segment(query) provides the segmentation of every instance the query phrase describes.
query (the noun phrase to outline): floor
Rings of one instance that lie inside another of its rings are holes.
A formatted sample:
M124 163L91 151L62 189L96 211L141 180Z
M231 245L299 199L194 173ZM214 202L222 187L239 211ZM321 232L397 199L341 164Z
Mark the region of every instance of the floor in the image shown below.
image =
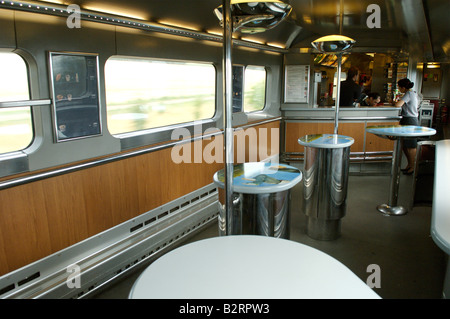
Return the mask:
M389 174L368 176L364 175L350 175L348 186L347 209L346 215L342 220L342 236L334 241L321 241L312 239L305 234L305 216L301 211L303 187L301 182L291 191L291 240L311 246L324 252L340 261L356 274L365 283L372 272L367 270L368 265L377 264L380 268L381 288L373 288L382 298L391 299L418 299L441 298L446 262L446 256L434 243L430 235L431 207L415 207L409 210L408 214L403 216L389 217L383 215L376 210L377 205L387 202L389 186ZM139 275L139 271L112 285L92 298L126 299L133 284ZM412 189L412 176L401 175L398 204L409 208ZM191 238L189 242L206 238L217 236L217 226L213 225Z

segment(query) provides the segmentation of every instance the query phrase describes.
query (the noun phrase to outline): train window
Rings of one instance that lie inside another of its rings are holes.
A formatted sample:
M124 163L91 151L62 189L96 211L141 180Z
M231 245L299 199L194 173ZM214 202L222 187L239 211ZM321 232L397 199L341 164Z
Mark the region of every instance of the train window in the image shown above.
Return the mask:
M30 107L0 107L0 153L12 152L26 148L32 141L33 135L31 111ZM29 90L27 68L24 60L19 55L9 52L0 52L0 87L0 102L9 102L29 100Z
M266 71L264 67L256 66L248 66L245 68L244 83L244 112L250 112L264 109L265 104L266 82Z
M105 63L105 78L108 128L112 134L117 134L210 118L214 117L215 111L216 70L212 64L157 60L144 58L118 57L112 57Z

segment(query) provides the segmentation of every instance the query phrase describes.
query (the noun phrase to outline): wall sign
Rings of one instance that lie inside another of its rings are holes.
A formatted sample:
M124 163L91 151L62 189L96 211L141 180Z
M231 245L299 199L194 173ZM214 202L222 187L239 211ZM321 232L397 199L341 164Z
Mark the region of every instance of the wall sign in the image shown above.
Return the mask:
M310 71L310 65L287 65L285 68L285 80L284 103L309 103L309 93Z

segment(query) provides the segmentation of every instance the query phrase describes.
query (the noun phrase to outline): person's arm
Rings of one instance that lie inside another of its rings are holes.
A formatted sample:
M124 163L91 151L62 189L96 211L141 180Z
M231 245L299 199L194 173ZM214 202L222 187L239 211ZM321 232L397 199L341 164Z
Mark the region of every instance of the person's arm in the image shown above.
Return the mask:
M396 102L395 106L398 107L402 107L405 103L410 101L410 97L409 92L406 92L401 99L397 102Z
M404 105L405 101L404 102L401 98L398 102L396 102L395 106L398 107L402 107Z

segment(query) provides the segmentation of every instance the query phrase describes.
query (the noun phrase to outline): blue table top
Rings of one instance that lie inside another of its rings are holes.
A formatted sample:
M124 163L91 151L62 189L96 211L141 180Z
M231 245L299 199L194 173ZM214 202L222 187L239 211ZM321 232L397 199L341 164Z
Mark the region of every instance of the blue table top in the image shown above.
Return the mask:
M351 137L341 135L331 134L316 134L312 135L307 135L302 137L297 140L299 144L307 147L324 148L342 148L351 146L354 142L354 139Z
M400 137L411 137L428 136L436 134L436 130L428 127L417 126L403 125L382 125L378 126L368 126L366 129L367 132L372 133L378 135Z
M302 180L302 174L299 169L288 165L276 163L268 163L258 162L256 163L251 163L237 164L233 166L233 192L238 193L255 194L272 193L284 191L290 189ZM224 171L223 169L215 173L214 178L215 184L224 189Z

